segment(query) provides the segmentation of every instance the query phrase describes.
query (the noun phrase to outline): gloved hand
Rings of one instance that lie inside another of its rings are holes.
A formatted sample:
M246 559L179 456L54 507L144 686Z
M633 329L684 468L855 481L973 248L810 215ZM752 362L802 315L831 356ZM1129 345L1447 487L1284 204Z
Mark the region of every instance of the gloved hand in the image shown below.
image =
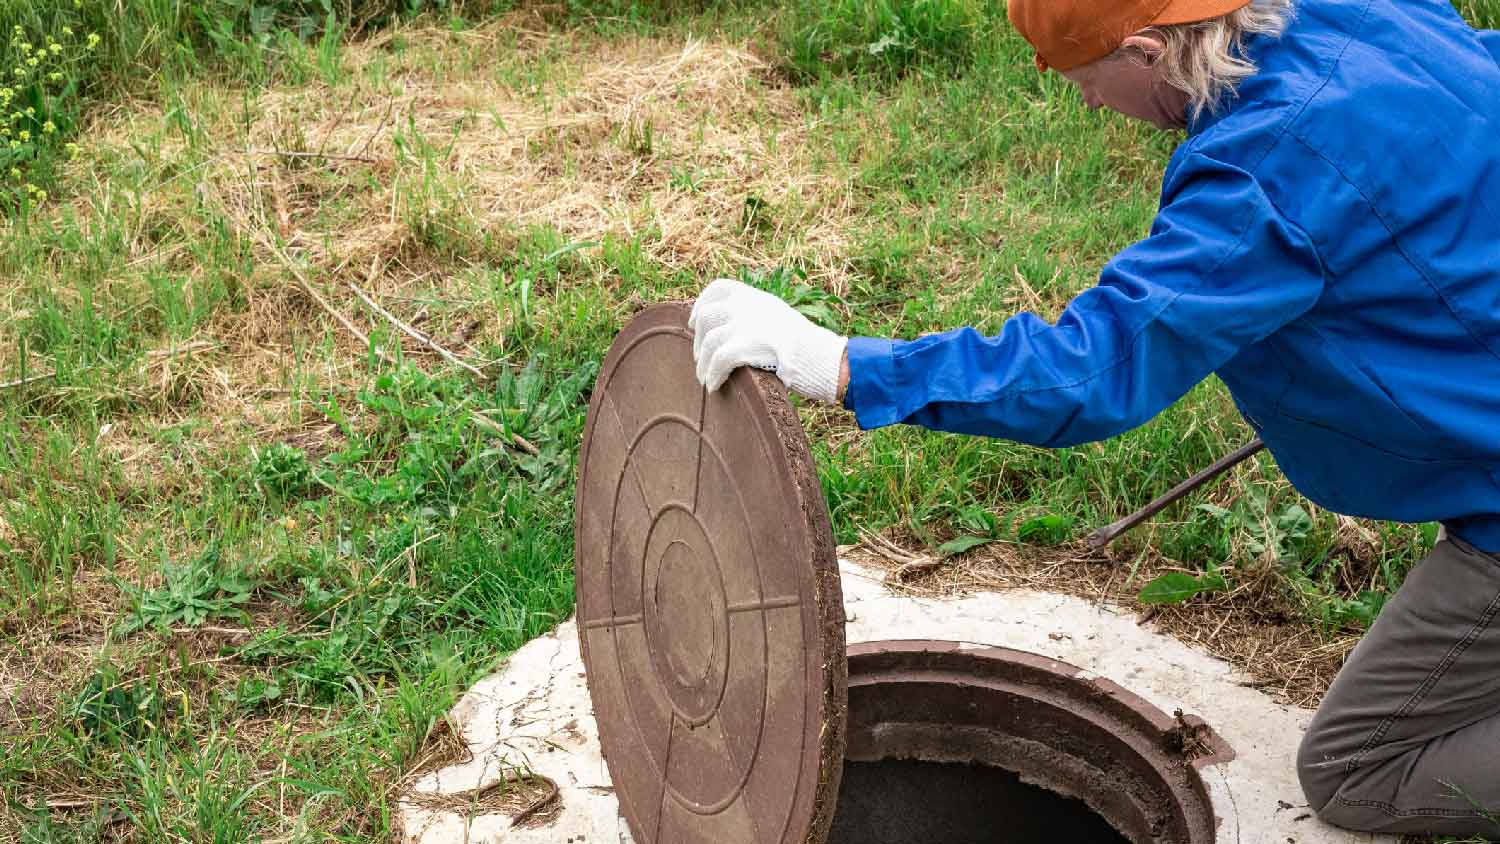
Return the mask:
M750 366L774 372L790 390L816 401L836 402L847 339L816 325L778 297L731 279L718 279L703 290L695 304L688 323L694 334L694 348L698 379L710 392L718 389L737 367Z

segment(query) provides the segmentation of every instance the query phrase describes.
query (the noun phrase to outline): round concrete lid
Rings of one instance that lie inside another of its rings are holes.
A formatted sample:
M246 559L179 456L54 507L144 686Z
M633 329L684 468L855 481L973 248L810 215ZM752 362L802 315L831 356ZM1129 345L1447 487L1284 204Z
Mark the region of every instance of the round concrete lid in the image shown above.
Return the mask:
M578 613L583 655L603 749L622 808L638 844L817 844L825 839L835 805L843 762L847 675L841 587L829 518L803 429L777 378L742 369L719 391L709 395L695 380L688 306L673 304L648 308L620 334L605 360L591 402L580 459L575 528Z

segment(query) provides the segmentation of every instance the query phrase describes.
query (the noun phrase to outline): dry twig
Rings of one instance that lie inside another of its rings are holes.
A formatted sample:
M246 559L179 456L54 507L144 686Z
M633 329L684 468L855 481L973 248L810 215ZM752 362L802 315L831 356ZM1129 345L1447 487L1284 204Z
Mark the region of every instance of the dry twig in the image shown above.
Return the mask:
M540 450L537 446L514 432L507 432L503 426L486 417L479 412L475 412L470 416L479 426L508 440L512 446L532 456L540 456Z
M916 577L930 573L942 567L946 561L944 558L929 554L916 554L908 552L881 536L870 531L862 529L860 531L866 549L896 565L889 573L887 580L903 584Z
M271 156L289 158L322 159L352 161L368 163L375 163L377 159L361 155L349 155L333 153L255 149L245 149L241 151L244 155L259 156Z
M56 377L56 372L46 372L35 375L2 383L0 383L0 390L6 390L25 386Z
M148 351L145 357L152 359L176 357L216 348L220 346L219 342L203 340L205 341L197 341L178 346Z
M296 280L304 293L337 321L366 348L371 348L370 337L327 301L316 289L281 247L262 233L260 237L264 245L272 251ZM376 354L383 360L389 363L395 363L382 349L375 348Z
M511 823L512 827L520 826L554 805L560 797L560 791L556 783L549 778L532 775L544 781L548 787L547 792L537 798L529 805L514 816Z
M484 378L482 372L436 342L429 336L396 317L380 305L368 294L352 282L347 282L348 287L365 305L378 315L384 318L405 334L413 338L451 363L465 370L477 378ZM370 278L378 274L378 263L372 263Z

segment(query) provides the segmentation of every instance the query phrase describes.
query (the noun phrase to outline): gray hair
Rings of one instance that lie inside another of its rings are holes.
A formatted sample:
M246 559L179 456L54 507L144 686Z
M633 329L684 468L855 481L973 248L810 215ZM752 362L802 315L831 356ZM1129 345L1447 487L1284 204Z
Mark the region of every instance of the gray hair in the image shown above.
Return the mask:
M1166 49L1156 62L1166 82L1190 95L1190 109L1195 120L1205 111L1215 112L1225 98L1233 95L1242 81L1256 73L1258 68L1245 54L1245 39L1253 35L1280 37L1295 15L1294 0L1253 0L1250 4L1227 15L1201 22L1151 27L1142 33L1154 35L1163 41Z

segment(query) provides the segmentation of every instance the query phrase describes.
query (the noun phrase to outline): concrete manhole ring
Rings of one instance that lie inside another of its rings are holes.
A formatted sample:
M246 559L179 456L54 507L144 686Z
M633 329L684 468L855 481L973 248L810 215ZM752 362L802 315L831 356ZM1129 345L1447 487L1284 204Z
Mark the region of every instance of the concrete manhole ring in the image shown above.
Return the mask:
M575 545L580 639L603 748L625 815L639 844L702 842L820 842L831 820L843 758L843 706L846 678L841 590L828 517L800 423L775 377L741 370L711 396L696 383L685 304L648 308L620 334L605 361L592 398L580 461Z
M1062 662L1015 650L928 640L868 642L850 647L847 764L830 844L891 844L918 840L940 831L933 840L980 841L1001 823L1007 827L1007 840L1206 844L1238 840L1237 818L1217 811L1201 770L1232 761L1235 753L1204 722L1189 716L1170 717L1123 687Z

